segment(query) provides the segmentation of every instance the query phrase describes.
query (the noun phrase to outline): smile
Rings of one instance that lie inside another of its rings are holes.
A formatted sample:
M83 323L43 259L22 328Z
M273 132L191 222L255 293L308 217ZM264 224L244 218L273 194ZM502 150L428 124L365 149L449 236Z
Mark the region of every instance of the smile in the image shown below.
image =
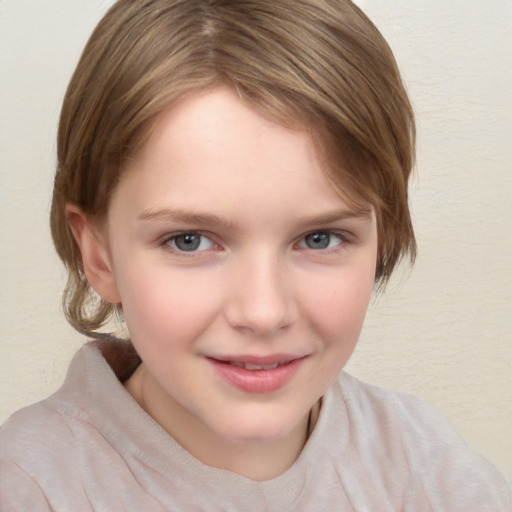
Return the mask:
M291 381L298 371L306 358L306 356L274 356L269 358L244 357L230 358L219 358L207 357L208 362L213 366L217 375L224 382L242 391L252 393L267 393L279 390Z
M285 364L287 363L280 363L276 362L271 364L264 365L260 365L248 363L233 361L231 361L226 363L237 367L246 369L247 370L272 370L278 367L280 365Z

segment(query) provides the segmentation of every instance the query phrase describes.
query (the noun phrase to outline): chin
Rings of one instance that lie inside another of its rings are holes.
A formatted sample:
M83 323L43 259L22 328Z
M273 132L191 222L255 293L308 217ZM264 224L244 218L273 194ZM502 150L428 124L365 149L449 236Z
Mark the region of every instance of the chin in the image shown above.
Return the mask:
M278 421L267 420L266 422L264 416L257 421L253 418L246 421L242 420L236 420L217 434L230 442L241 444L263 444L276 442L285 438L293 432L295 428L299 428L300 419L295 421L291 420L287 422L284 418L280 417Z

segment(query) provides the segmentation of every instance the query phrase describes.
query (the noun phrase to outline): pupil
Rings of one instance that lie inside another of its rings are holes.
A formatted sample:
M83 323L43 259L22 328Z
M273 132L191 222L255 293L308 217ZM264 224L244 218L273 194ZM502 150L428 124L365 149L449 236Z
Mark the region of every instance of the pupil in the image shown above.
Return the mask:
M327 233L315 233L313 234L307 235L306 239L306 243L309 248L316 249L322 249L327 248L330 242L330 235Z
M194 234L185 234L177 237L175 241L176 245L180 250L185 251L194 251L199 247L200 243L200 237Z

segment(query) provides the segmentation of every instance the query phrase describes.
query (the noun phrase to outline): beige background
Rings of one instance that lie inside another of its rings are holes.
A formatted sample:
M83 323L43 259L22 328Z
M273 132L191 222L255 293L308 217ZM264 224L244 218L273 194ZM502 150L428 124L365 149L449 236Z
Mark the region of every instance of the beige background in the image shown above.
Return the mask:
M508 0L358 0L388 39L400 64L416 110L419 129L418 173L412 185L412 208L419 245L419 258L412 272L405 271L372 306L356 353L348 367L352 373L374 383L420 395L443 412L473 448L489 457L508 477L512 478L512 38L512 1ZM1 399L0 422L17 408L46 396L60 384L70 358L82 341L65 323L60 310L60 293L65 275L53 251L47 222L55 157L55 135L59 108L67 82L90 31L110 2L97 0L5 0L0 2L0 351Z

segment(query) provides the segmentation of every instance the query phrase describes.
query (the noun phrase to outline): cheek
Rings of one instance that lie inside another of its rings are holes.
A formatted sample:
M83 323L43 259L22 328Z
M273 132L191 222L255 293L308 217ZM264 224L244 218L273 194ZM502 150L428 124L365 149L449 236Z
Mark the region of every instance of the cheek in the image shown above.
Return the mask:
M373 290L373 274L368 272L360 272L355 271L347 273L341 272L334 273L330 277L326 276L324 282L310 289L310 304L309 308L312 313L311 318L317 330L321 332L326 344L337 344L340 350L355 345L359 336Z
M369 279L366 275L356 275L352 274L331 279L324 288L317 286L313 295L314 301L310 303L310 317L311 327L321 341L318 347L321 355L317 362L315 373L318 379L317 386L324 393L347 363L353 352L359 338L373 288L373 279Z
M217 307L213 290L207 289L211 280L204 279L191 273L182 273L172 272L168 269L158 270L155 266L144 271L132 272L122 274L124 277L118 286L128 329L134 343L150 338L153 343L157 341L170 344L174 340L187 340L194 336L198 336L215 314Z

